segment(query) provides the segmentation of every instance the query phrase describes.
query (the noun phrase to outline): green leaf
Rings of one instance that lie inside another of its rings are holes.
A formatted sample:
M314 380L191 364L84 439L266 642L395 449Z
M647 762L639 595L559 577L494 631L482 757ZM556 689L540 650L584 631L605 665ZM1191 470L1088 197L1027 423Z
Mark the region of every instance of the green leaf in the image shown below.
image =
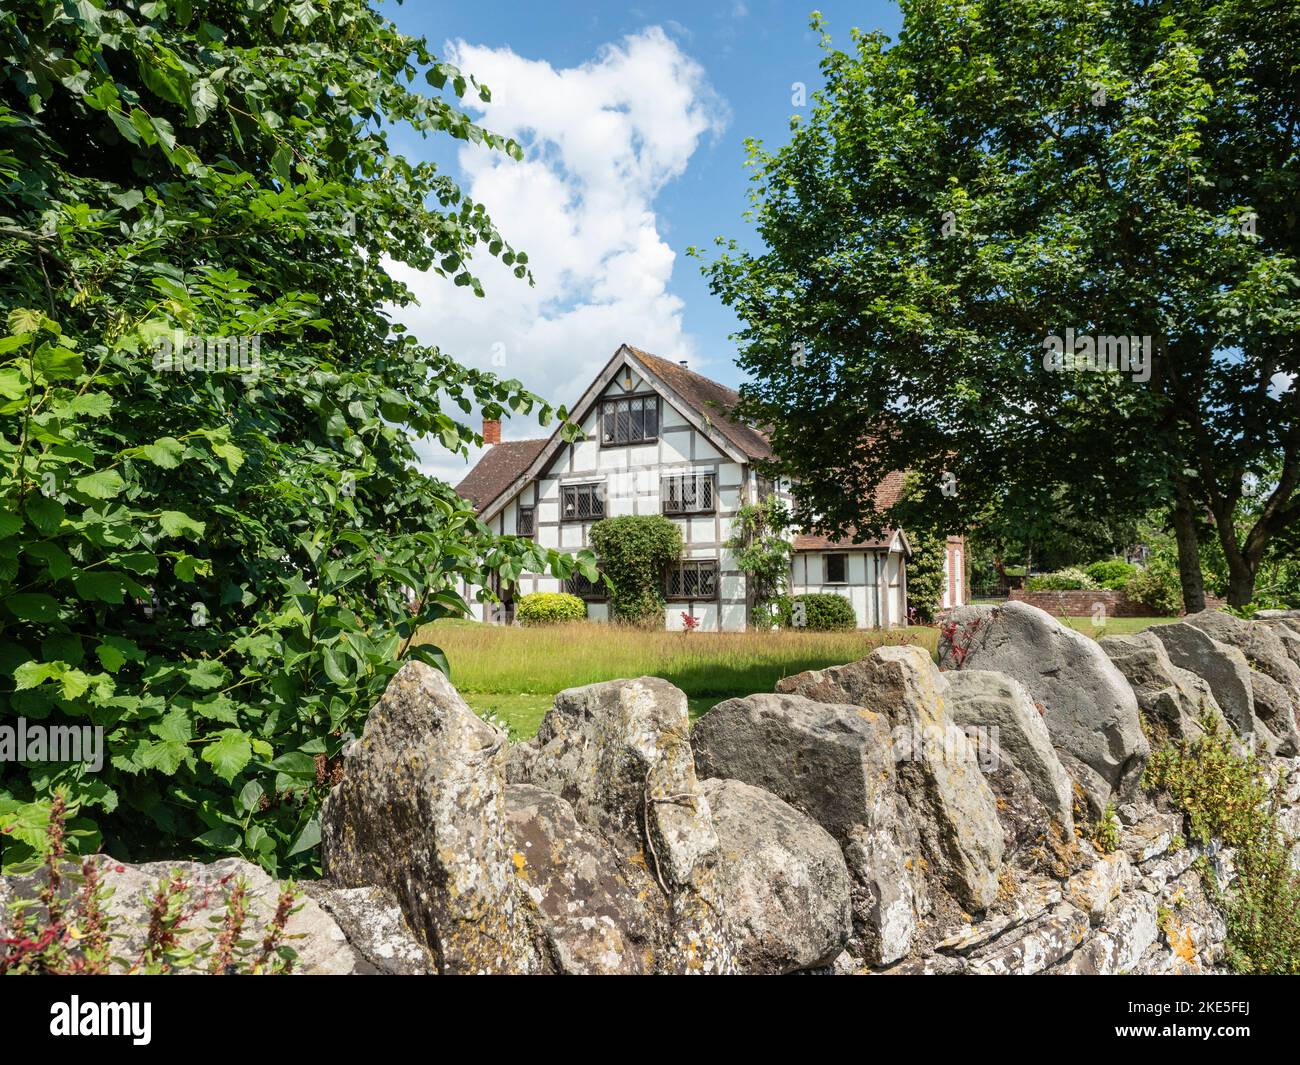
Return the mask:
M75 490L79 493L94 499L104 500L113 498L120 494L125 487L125 482L115 470L102 470L76 479L74 483Z
M426 644L412 644L407 651L408 657L415 658L437 668L450 679L451 673L449 663L444 653L434 645L425 643Z
M187 743L192 737L192 727L188 715L182 709L175 709L168 712L162 719L151 726L151 731L162 740Z
M179 466L184 452L183 445L173 437L163 437L152 443L128 449L121 453L127 457L143 459L163 468L170 469Z
M182 552L175 560L173 568L175 576L180 580L186 582L193 582L197 574L209 575L211 571L211 561L207 559L201 559Z
M228 783L250 762L252 752L250 738L246 733L237 729L227 729L217 734L216 741L205 746L201 755L202 760L211 765L216 775Z
M46 680L56 678L63 675L69 668L66 662L45 662L29 661L19 666L14 672L15 690L25 690L37 687Z
M250 780L242 788L237 799L237 809L242 813L248 813L257 808L264 793L261 783L255 780Z
M321 836L320 824L318 818L312 818L305 826L287 853L291 856L312 849L319 844Z
M79 596L83 599L118 604L122 603L124 598L124 586L121 574L108 571L84 571L73 577L73 583Z
M164 534L170 536L188 536L197 540L203 536L206 526L205 522L195 520L185 513L177 511L163 511L159 517L160 526Z
M25 545L23 549L25 554L31 558L44 564L47 568L49 579L60 580L69 576L72 572L73 567L72 560L57 544L50 542L36 542Z
M55 620L60 614L60 604L51 595L40 593L21 593L10 596L4 600L4 606L16 617L21 620L37 622L46 622Z
M64 507L56 500L40 494L30 495L25 504L25 510L28 518L43 535L50 536L57 534L65 517Z
M33 360L34 370L39 377L49 381L74 379L84 372L83 360L80 354L60 345L45 343L37 348Z
M230 680L230 672L220 661L205 659L182 668L181 672L186 675L190 686L199 690L208 691L220 688Z

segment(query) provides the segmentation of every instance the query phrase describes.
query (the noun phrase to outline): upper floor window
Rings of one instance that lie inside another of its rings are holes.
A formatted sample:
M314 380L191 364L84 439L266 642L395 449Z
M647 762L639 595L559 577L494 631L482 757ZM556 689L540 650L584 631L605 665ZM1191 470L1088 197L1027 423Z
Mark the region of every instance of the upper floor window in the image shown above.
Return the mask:
M604 485L601 481L592 483L561 485L561 516L564 521L598 520L604 517Z
M669 566L665 579L665 597L669 599L716 599L718 595L718 560L682 560Z
M657 442L659 429L659 397L655 394L602 401L600 408L600 442L602 446L611 446Z
M525 537L533 537L535 530L535 508L531 506L522 506L518 507L517 522L517 535Z
M662 509L664 514L702 514L715 512L716 482L714 473L669 475L663 478L661 486Z
M824 556L825 561L826 583L838 584L846 582L846 556L838 554L831 554Z

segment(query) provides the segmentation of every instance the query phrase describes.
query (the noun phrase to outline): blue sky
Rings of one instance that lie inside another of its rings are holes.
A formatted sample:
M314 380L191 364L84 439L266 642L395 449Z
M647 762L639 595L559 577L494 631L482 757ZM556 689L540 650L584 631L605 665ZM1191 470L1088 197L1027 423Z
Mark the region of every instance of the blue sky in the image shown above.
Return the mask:
M901 18L893 2L799 4L760 0L714 0L702 3L381 3L381 9L405 32L426 37L433 50L489 84L494 99L486 109L470 109L483 124L516 137L526 148L522 164L441 138L429 141L400 132L393 141L406 155L436 161L487 207L506 238L528 253L537 284L532 290L489 262L477 267L489 294L480 302L441 279L400 272L419 294L422 306L400 315L416 333L470 365L493 369L558 402L571 403L622 340L676 359L731 385L740 383L729 338L736 321L711 293L687 247L711 248L718 234L753 243L753 233L743 220L748 185L744 141L752 135L773 146L787 139L794 84L819 85L819 41L807 24L813 6L824 12L833 41L846 47L851 26L897 33ZM424 467L455 482L465 470L463 461L429 448ZM518 419L504 428L506 437L538 436L537 427Z

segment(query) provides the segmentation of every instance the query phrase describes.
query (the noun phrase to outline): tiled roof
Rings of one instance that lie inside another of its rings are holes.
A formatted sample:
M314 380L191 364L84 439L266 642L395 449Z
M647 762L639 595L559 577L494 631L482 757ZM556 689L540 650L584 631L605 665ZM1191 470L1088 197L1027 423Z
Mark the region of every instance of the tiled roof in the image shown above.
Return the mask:
M794 539L794 551L815 551L841 549L887 549L896 533L893 528L885 528L881 539L858 540L856 530L852 530L850 537L837 540L819 534L799 534ZM902 471L893 471L884 478L877 487L875 495L875 504L878 511L884 511L898 503L903 487L904 479Z
M631 352L699 414L705 415L718 432L750 459L773 459L774 455L767 437L763 432L730 417L729 413L740 399L736 391L686 368L677 363L626 345Z
M479 513L495 499L517 478L522 475L548 442L549 438L541 438L517 441L505 441L491 446L456 487L458 494L470 501Z
M892 529L885 529L885 538L861 541L856 538L856 531L848 540L835 540L826 536L810 534L798 534L794 539L793 544L795 552L810 551L880 549L887 549L892 541L894 533Z

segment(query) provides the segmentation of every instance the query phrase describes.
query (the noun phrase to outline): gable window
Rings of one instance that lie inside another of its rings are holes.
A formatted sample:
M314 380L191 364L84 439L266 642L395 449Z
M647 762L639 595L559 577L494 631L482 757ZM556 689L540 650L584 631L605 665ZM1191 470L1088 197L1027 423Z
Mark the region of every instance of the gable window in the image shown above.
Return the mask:
M517 522L517 535L524 537L533 537L535 530L535 508L531 506L522 506L518 507Z
M586 600L602 600L607 598L607 590L603 580L591 581L584 575L580 573L575 573L564 581L564 589L567 593Z
M669 599L716 599L718 595L718 560L682 560L668 567L665 579L665 597Z
M838 554L824 555L825 563L825 583L836 584L846 583L846 556Z
M715 512L716 482L714 473L675 475L664 477L661 484L662 509L664 514L706 514Z
M603 401L600 405L600 442L602 446L614 446L657 442L659 430L659 396L651 394Z
M566 485L561 485L561 516L563 521L575 521L598 520L604 517L604 484L600 482Z

